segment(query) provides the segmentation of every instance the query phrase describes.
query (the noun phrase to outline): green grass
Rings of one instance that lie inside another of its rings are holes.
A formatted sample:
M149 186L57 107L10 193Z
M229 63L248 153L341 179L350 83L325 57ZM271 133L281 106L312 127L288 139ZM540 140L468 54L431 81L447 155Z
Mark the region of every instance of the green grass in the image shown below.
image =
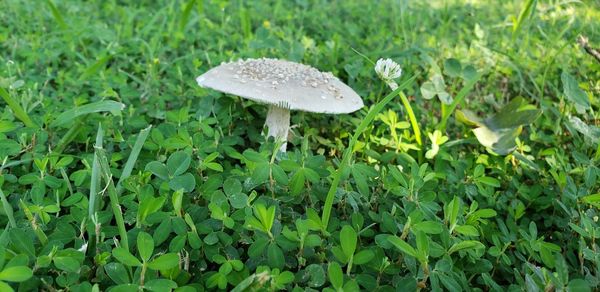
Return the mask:
M153 291L253 290L414 291L465 290L502 291L543 290L594 291L600 289L600 255L597 241L600 230L600 64L576 44L580 35L588 37L591 47L600 48L600 4L596 1L369 1L222 1L218 0L138 1L6 0L0 2L0 223L0 290L91 290L132 291L143 287ZM197 87L195 77L224 61L263 56L301 62L333 73L359 93L367 106L353 114L333 116L294 111L288 153L276 153L277 145L261 135L267 107L241 98ZM376 74L371 61L389 57L402 66L403 74L398 83L415 77L399 91L392 91Z

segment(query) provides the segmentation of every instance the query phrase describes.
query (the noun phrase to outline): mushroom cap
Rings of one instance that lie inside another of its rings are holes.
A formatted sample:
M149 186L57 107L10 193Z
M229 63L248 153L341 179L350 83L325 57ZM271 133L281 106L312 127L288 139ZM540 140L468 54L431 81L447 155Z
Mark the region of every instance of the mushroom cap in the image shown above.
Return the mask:
M329 72L322 72L310 66L289 61L268 58L248 59L225 63L211 69L195 79L200 86L243 97L260 103L271 104L292 110L296 110L319 113L329 113L333 114L354 112L364 106L363 101L357 93Z

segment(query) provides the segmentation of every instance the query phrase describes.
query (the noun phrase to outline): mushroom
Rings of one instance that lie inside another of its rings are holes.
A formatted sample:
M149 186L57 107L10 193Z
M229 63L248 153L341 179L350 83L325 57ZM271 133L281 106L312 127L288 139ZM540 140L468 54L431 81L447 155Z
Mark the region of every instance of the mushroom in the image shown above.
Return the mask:
M322 72L310 66L288 61L268 58L241 60L220 64L195 79L200 86L243 97L269 106L265 124L268 129L267 137L273 137L284 142L279 151L285 152L290 122L290 110L297 110L309 112L334 114L351 113L363 107L363 101L357 93L329 72Z

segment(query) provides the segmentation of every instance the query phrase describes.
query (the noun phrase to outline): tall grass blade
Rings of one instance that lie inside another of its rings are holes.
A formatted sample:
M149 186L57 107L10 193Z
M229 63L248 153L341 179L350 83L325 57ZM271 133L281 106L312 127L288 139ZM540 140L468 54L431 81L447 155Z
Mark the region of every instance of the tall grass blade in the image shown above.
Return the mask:
M358 138L373 121L375 118L394 97L400 92L412 84L416 77L416 75L403 82L400 86L385 97L368 112L355 131L351 138L347 148L344 152L341 163L338 168L333 174L333 180L327 195L323 209L322 218L322 224L326 230L330 217L334 198L345 169L348 165L354 152L354 146L357 142Z
M74 195L73 187L72 186L69 178L67 173L66 172L64 168L60 168L60 172L62 177L66 184L70 195Z
M421 132L413 110L411 105L408 99L404 94L403 92L399 92L399 95L402 103L409 117L409 120L415 136L416 141L419 146L422 146ZM398 88L398 85L393 81L389 82L387 82L388 86L394 91Z
M0 97L5 101L16 117L20 120L28 127L37 127L33 121L31 120L29 116L25 111L14 98L12 98L8 92L3 88L0 87Z
M243 2L240 2L239 15L241 28L245 39L249 39L251 36L251 24L250 13L249 13L247 8L244 7Z
M9 220L9 223L12 228L15 228L16 226L16 221L14 217L12 206L11 206L1 188L0 190L0 197L3 207L4 211L7 216Z
M196 0L189 0L186 4L183 11L181 15L179 26L180 31L183 32L189 20L191 13L193 7L196 2Z
M404 107L408 114L410 123L414 133L416 141L419 146L422 146L422 141L420 128L413 110L407 98L404 94L403 92L398 92Z
M529 17L533 15L533 11L537 3L537 0L528 0L523 7L517 19L514 21L513 26L513 39L520 30L527 19Z
M108 111L113 112L122 111L126 106L122 103L110 100L101 101L88 104L68 110L62 113L52 122L50 126L53 127L60 126L72 121L75 118L84 115L92 113L101 112L106 112Z
M107 157L104 149L102 148L95 147L95 152L98 156L101 171L101 175L104 180L107 184L106 189L109 195L111 208L115 219L121 241L121 246L128 250L129 250L127 231L125 227L121 205L120 205L117 193L112 177Z
M152 125L151 125L146 128L140 131L127 161L124 167L116 188L117 194L119 194L123 191L122 183L125 179L129 177L131 173L144 144L150 132Z
M88 218L93 218L98 209L99 204L98 197L101 174L100 176L101 171L97 152L95 152L93 157L91 178L89 195L88 214ZM94 148L103 148L103 129L100 123L97 133Z
M0 234L0 243L2 246L6 246L9 244L8 240L8 232L11 227L10 224L7 224L2 232L2 234Z
M112 55L108 55L101 58L88 67L79 78L80 81L83 81L87 79L91 76L95 74L99 71L106 66L106 64L112 57Z
M56 22L57 22L61 29L67 29L68 27L61 13L51 0L46 0L46 2L50 10L50 11L54 18Z
M448 119L452 114L456 108L472 90L477 82L481 77L481 74L477 74L474 78L470 79L465 85L458 93L451 104L447 109L445 113L442 117L442 119L438 125L438 129L443 132L445 131Z
M86 119L86 117L85 117L78 119L74 124L61 139L57 145L53 150L53 152L58 154L63 152L70 142L78 135L82 128L81 126Z
M5 169L27 163L31 162L34 159L30 158L26 158L28 159L25 159L14 161L7 162L6 164L0 165L0 173Z

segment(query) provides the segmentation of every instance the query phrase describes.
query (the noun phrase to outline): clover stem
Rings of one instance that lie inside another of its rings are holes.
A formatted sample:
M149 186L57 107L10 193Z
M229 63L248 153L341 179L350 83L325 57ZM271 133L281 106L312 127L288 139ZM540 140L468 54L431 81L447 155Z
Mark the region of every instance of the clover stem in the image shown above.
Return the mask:
M140 286L144 286L145 279L145 275L147 267L147 263L145 261L142 266L142 270L140 274Z

